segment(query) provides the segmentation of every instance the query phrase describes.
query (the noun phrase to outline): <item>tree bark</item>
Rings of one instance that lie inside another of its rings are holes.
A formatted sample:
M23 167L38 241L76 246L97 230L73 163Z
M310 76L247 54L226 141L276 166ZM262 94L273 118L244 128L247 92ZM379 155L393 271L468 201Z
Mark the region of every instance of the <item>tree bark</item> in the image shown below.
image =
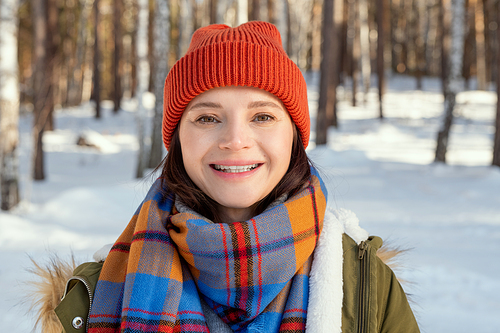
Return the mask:
M287 25L286 34L286 51L289 57L292 57L293 52L292 45L292 32L291 5L290 0L285 0L286 12L286 27Z
M113 95L114 99L114 109L113 109L116 114L120 109L120 105L123 94L121 83L121 79L122 73L120 60L122 59L122 30L121 19L123 8L122 0L114 0L114 61L113 65L114 81L114 91Z
M17 57L17 45L18 27L17 10L18 4L17 0L2 0L0 4L0 13L2 13L2 19L0 22L0 54L0 186L1 190L0 199L0 208L3 210L9 210L16 206L20 201L19 190L19 185L18 156L17 149L19 142L19 85Z
M359 17L360 30L359 37L360 42L361 64L361 68L362 78L364 90L364 102L366 103L367 99L367 95L370 88L371 70L370 47L370 42L368 20L368 0L357 0L358 5Z
M46 0L47 8L47 52L47 62L45 66L45 80L49 80L49 91L48 91L45 104L48 109L48 115L47 122L45 126L45 130L50 131L54 130L54 117L55 95L59 81L58 68L60 65L60 56L58 51L58 47L60 43L60 38L58 28L58 10L56 0Z
M156 101L152 125L151 144L148 166L150 168L154 168L161 162L162 156L162 149L163 145L162 136L163 97L163 92L165 79L168 73L168 61L170 37L170 12L168 0L156 0L155 16L154 21L154 56L156 69L152 75L154 79L154 92Z
M449 15L445 9L450 0L439 0L440 10L438 20L438 31L440 31L441 57L441 71L442 87L443 95L445 95L447 90L448 79L449 73L447 72L449 68L449 43L450 45L449 36Z
M256 20L260 20L260 0L249 0L248 3L248 8L249 6L248 12L249 16L248 19L249 21Z
M435 158L435 162L441 162L446 163L446 155L448 144L450 131L453 121L453 112L456 102L456 96L460 90L461 78L461 73L463 57L464 31L464 0L451 0L452 19L450 28L451 42L449 65L448 71L449 75L446 86L444 108L444 116L441 130L438 132Z
M216 0L209 0L210 20L210 24L213 24L218 23L217 20L217 7L218 1Z
M94 67L93 82L93 99L95 103L95 118L99 119L101 116L100 93L100 54L99 45L100 41L99 30L99 0L94 0L94 35L94 54L93 63Z
M324 0L323 7L323 18L322 35L323 39L322 46L322 58L320 66L320 87L316 125L316 145L320 145L327 144L328 136L327 138L328 126L333 122L332 118L335 117L334 108L336 100L336 86L332 79L336 74L333 66L338 62L335 58L335 37L336 32L334 22L334 0Z
M76 51L75 49L76 58L73 75L70 78L68 90L68 104L71 106L75 106L82 103L85 66L85 57L87 53L88 31L87 23L92 13L93 0L81 0L82 8L79 19L78 28L78 34L76 44Z
M492 165L500 167L500 52L497 50L497 77L496 75L497 83L497 105L495 126L495 130L493 150L493 156ZM500 1L497 8L497 22L500 22ZM497 42L500 46L500 33L497 32Z
M45 180L44 157L43 146L42 146L44 130L49 116L50 110L46 105L46 99L50 90L50 81L45 78L46 73L45 68L47 64L47 20L46 16L47 4L47 0L33 0L32 5L33 30L34 54L33 89L33 102L34 108L33 113L34 117L33 126L33 137L32 174L34 180Z
M137 118L138 130L139 151L138 156L138 162L136 172L136 178L141 178L143 176L146 165L145 156L145 148L144 135L145 137L144 120L146 111L143 102L143 98L148 88L149 78L148 46L148 33L149 9L148 0L138 0L138 16L136 42L137 78L137 94L136 96L138 104Z
M377 19L377 65L378 87L379 111L379 118L383 120L383 104L382 102L385 89L385 79L384 56L384 42L385 34L384 27L385 21L384 23L385 0L377 0L376 21Z
M485 42L485 32L484 34L485 26L483 8L483 0L475 0L475 15L476 49L476 57L477 85L478 83L477 90L486 90L487 81L486 76L486 59L485 55L486 51Z
M353 34L352 39L352 59L351 66L352 74L351 72L352 82L352 106L356 106L357 101L356 99L358 84L359 75L359 71L358 67L360 55L359 22L357 12L356 0L349 0L350 7L349 14L350 28Z

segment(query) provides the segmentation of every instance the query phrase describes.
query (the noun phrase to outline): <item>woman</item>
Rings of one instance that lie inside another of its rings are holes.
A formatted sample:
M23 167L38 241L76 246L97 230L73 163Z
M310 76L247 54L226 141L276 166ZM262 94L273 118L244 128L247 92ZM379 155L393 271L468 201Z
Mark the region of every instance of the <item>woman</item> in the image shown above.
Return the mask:
M299 68L285 55L277 29L273 25L262 22L250 22L235 28L213 24L195 32L186 55L176 63L166 78L164 97L163 137L168 153L162 167L162 175L153 185L144 201L116 243L95 263L87 263L77 267L68 283L62 300L55 310L65 332L182 332L417 332L418 327L403 291L393 273L375 254L382 244L378 237L369 237L359 226L355 215L344 210L334 212L326 209L327 192L319 174L311 167L305 152L309 139L310 124L305 82Z

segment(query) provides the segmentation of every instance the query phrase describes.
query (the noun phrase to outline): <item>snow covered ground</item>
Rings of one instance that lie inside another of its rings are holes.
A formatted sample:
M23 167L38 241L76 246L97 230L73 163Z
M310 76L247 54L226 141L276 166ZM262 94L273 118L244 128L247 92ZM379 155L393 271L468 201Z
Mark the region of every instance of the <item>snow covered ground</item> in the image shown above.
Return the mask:
M308 152L324 175L329 188L331 206L351 209L357 214L364 228L395 246L409 249L400 260L399 275L406 280L405 289L412 294L413 307L423 332L497 332L500 325L500 262L496 255L500 250L500 168L490 168L496 98L494 93L473 91L460 93L457 118L450 141L449 165L432 164L436 134L443 105L438 80L425 79L422 91L416 91L414 79L403 77L392 77L384 100L385 120L379 122L376 90L369 92L365 106L362 93L358 95L358 107L350 106L350 92L339 89L339 129L329 129L329 146L316 148L311 144ZM151 177L134 181L137 150L134 106L130 102L120 114L114 116L108 106L101 121L93 119L91 106L87 105L57 113L56 131L45 135L47 181L33 183L29 178L31 146L30 117L22 117L20 160L23 202L13 213L0 213L0 332L29 332L34 322L22 298L26 288L24 282L30 277L26 270L30 265L29 256L43 262L51 251L66 259L72 250L80 261L90 260L93 253L104 244L113 242L127 223L152 181ZM101 148L81 147L74 144L81 133ZM317 93L310 90L311 112L314 127ZM318 78L308 78L313 88Z

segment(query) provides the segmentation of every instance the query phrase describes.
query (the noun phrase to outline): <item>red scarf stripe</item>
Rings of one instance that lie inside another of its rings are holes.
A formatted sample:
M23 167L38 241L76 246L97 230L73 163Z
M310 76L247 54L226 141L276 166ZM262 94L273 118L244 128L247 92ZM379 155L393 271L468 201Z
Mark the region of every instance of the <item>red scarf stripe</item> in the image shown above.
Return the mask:
M235 297L235 304L238 304L238 307L242 309L246 308L251 305L253 297L253 288L249 288L248 286L253 286L253 264L252 247L251 245L249 228L247 223L233 223L228 225L231 232L232 245L233 249L234 259L235 285L238 288ZM239 288L243 286L245 288Z
M224 249L226 268L226 281L227 289L226 287L227 293L227 303L225 304L230 304L231 291L230 284L230 271L229 266L230 268L229 261L228 250L226 238L227 238L224 226L223 224L220 224L220 227L223 237L222 236Z
M118 252L129 253L131 244L129 243L116 242L112 247L110 251L111 252L117 251Z
M314 215L314 233L316 237L316 242L318 242L319 234L320 234L319 221L318 210L318 206L316 203L316 192L314 187L311 183L307 188L311 194L311 200L312 208Z
M307 312L306 310L302 309L287 309L289 310L285 310L284 313L291 313L291 312L295 313L299 312L297 313L302 313L306 314Z
M261 247L259 239L258 232L255 219L251 219L251 225L253 226L255 238L256 238L256 242L258 268L258 289L259 291L257 303L257 312L260 312L263 290L262 286L263 282L262 269L262 260Z

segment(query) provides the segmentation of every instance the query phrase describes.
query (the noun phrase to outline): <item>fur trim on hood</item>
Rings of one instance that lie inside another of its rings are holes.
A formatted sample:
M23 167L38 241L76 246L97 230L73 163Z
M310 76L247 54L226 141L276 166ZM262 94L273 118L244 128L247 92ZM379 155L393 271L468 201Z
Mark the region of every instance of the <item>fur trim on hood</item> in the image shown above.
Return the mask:
M42 332L47 333L61 333L63 328L58 319L54 311L55 307L59 304L64 293L67 281L72 277L73 272L77 265L73 256L67 261L63 260L56 255L51 255L49 262L44 265L37 263L34 259L30 258L33 266L27 270L36 278L27 282L29 290L27 294L27 300L30 305L30 312L35 310L35 316L37 319L34 325L33 332L39 326Z

